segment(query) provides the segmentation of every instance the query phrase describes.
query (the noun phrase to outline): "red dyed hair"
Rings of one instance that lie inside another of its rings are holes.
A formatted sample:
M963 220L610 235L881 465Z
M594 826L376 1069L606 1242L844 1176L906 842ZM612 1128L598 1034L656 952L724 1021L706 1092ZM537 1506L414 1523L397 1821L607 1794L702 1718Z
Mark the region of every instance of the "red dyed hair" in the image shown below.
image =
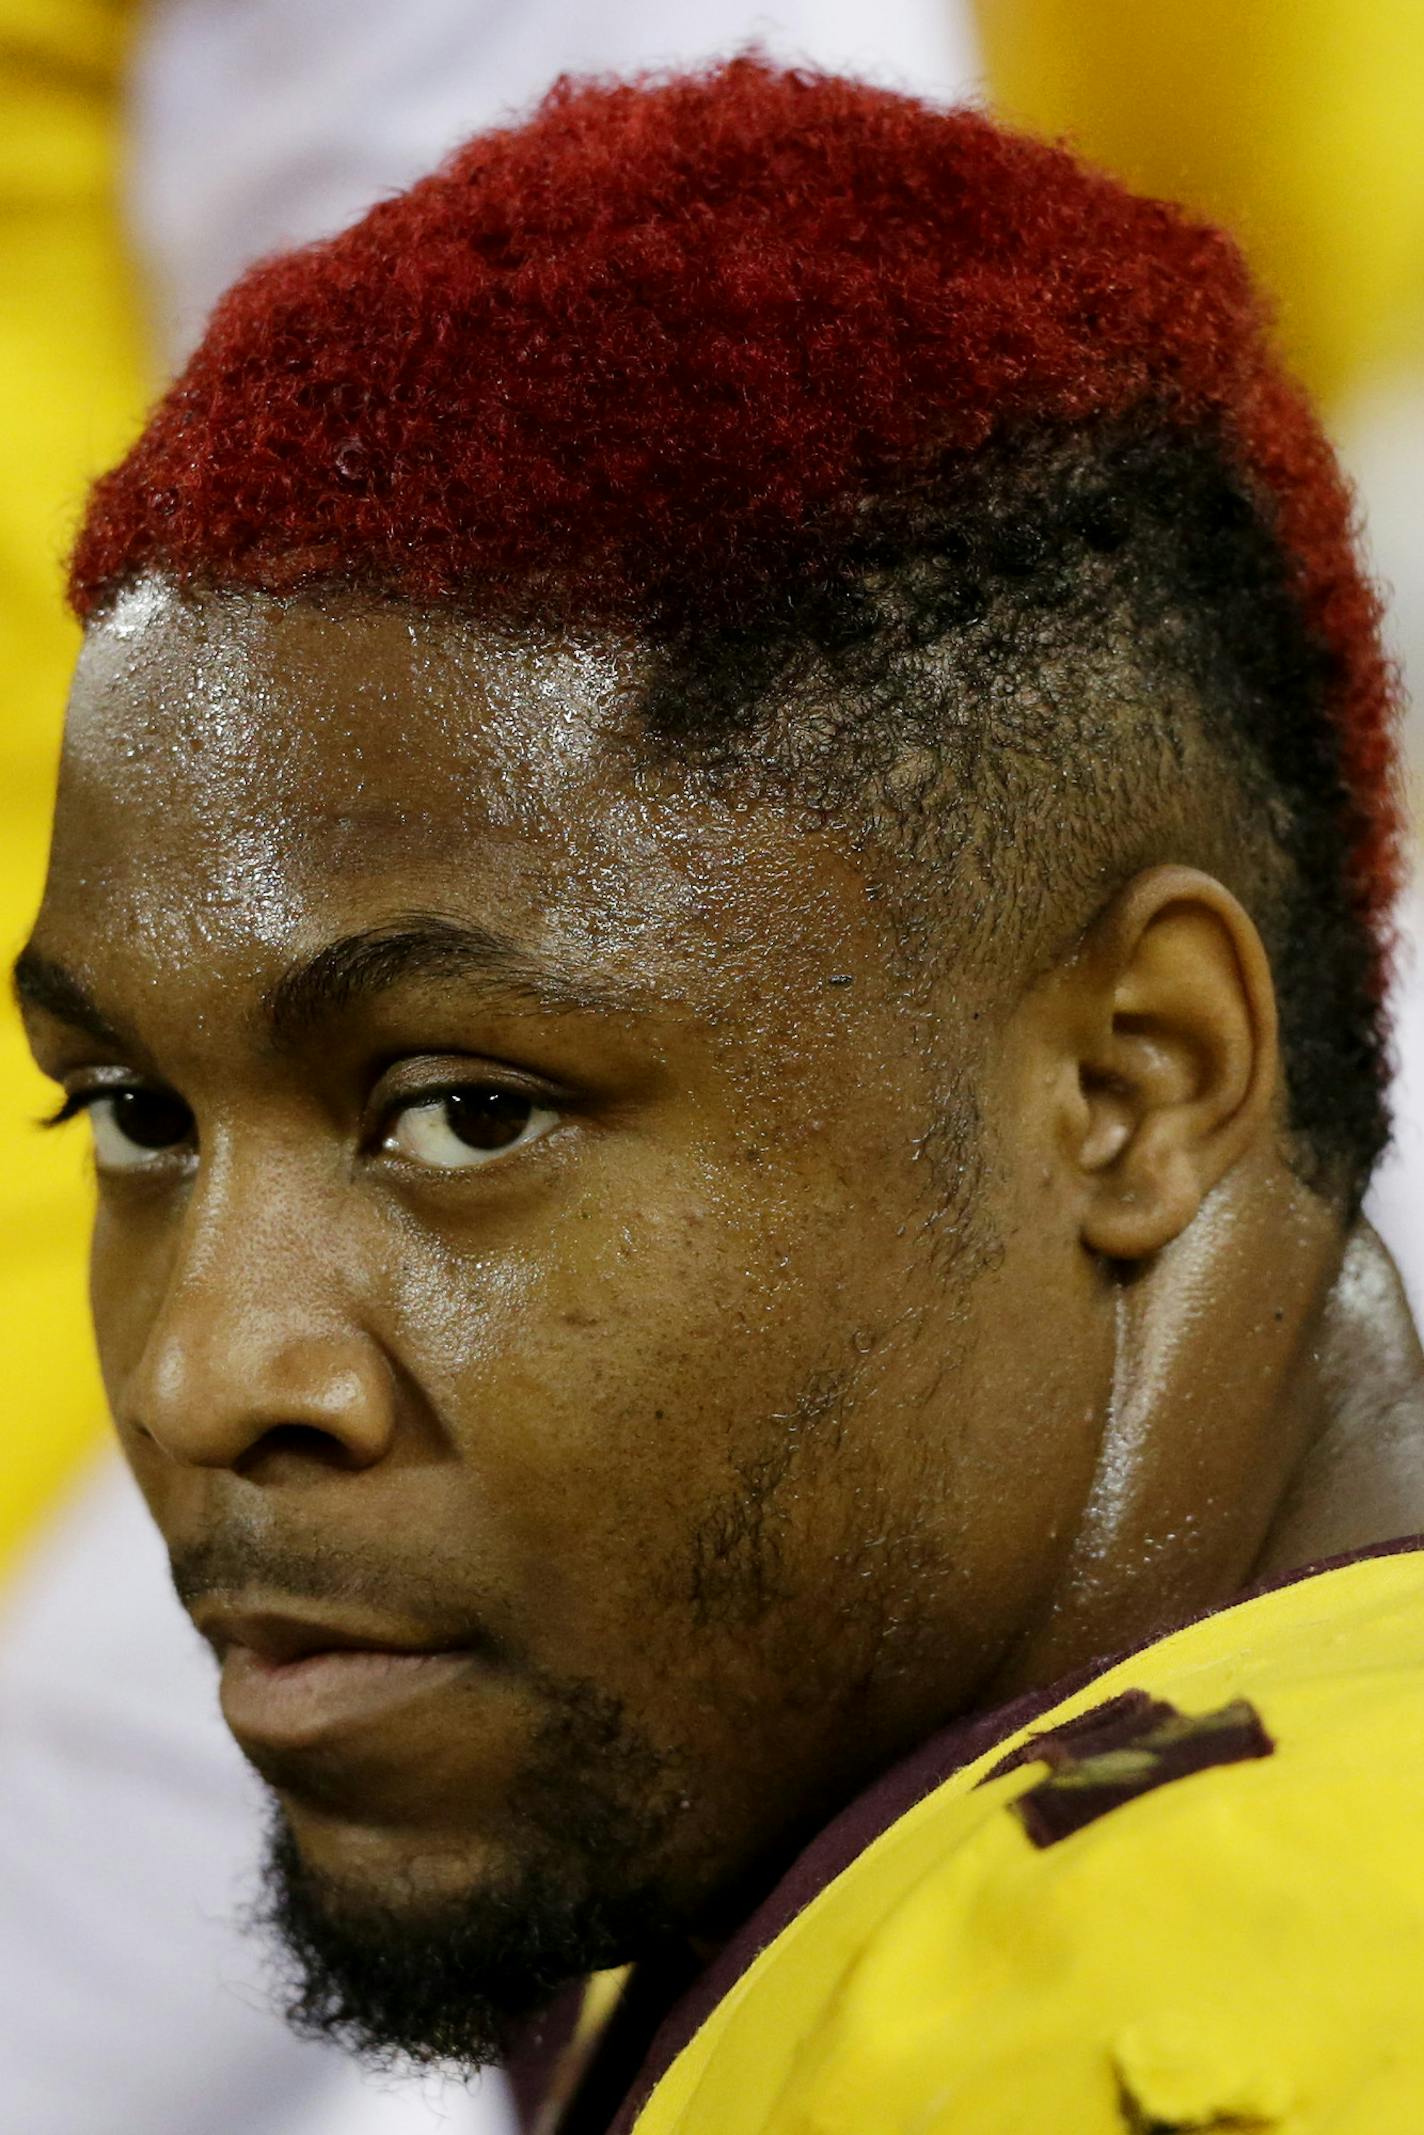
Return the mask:
M826 546L863 500L912 488L928 469L1029 421L1070 423L1151 408L1158 420L1214 432L1271 515L1310 629L1331 651L1355 906L1378 930L1396 883L1399 846L1392 683L1379 642L1377 605L1353 550L1349 495L1316 419L1271 355L1262 307L1228 238L970 110L938 111L901 95L743 58L704 74L650 85L559 85L527 123L474 140L438 172L333 239L257 266L219 304L201 345L124 462L96 486L72 562L71 599L82 617L138 572L283 592L333 579L412 598L499 607L545 584L583 611L615 617L714 609L719 586L753 583Z

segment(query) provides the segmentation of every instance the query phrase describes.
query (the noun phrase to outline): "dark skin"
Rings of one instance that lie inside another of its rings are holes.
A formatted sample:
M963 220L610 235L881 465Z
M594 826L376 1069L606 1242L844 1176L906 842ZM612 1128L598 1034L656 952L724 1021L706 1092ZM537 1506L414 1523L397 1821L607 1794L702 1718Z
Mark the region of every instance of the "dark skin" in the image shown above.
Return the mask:
M688 1932L713 1937L813 1820L953 1714L1053 1676L1237 1591L1255 1575L1424 1527L1424 1364L1383 1248L1297 1181L1286 1159L1272 980L1255 926L1228 887L1175 854L1114 889L1086 933L1031 984L956 959L950 894L934 1028L975 1089L978 1118L964 1192L924 1153L942 1094L871 857L789 804L711 793L648 758L635 733L636 651L613 643L523 645L401 608L137 590L89 634L69 718L50 878L21 981L36 1058L69 1095L91 1099L100 1165L92 1299L115 1422L201 1626L223 1651L242 1613L312 1610L371 1640L461 1649L393 1723L247 1749L275 1786L305 1859L376 1894L459 1892L518 1865L518 1790L554 1684L586 1686L645 1752L635 1784L657 1797L657 1878Z

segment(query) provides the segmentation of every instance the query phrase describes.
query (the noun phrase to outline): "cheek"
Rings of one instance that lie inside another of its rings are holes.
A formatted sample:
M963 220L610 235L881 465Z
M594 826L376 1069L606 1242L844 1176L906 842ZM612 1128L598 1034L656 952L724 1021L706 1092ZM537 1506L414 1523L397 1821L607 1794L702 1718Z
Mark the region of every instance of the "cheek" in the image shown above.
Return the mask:
M723 1501L785 1423L837 1340L834 1278L822 1239L767 1202L683 1190L674 1206L651 1191L617 1201L593 1191L559 1214L538 1247L472 1255L426 1233L418 1252L403 1252L392 1342L460 1462L476 1522L497 1532L507 1574L523 1595L532 1635L571 1668L607 1665L599 1648L618 1620L667 1621L670 1568L688 1560L691 1538L708 1504Z
M1051 1592L1093 1484L1113 1381L1115 1332L1111 1282L1095 1259L1084 1252L1057 1209L1044 1207L1037 1167L1027 1164L1024 1184L1014 1179L1002 1186L992 1219L997 1248L974 1280L966 1350L957 1375L956 1552L979 1596L986 1627L1020 1622Z
M133 1418L131 1395L164 1308L174 1251L171 1226L153 1214L125 1209L121 1215L107 1207L101 1194L96 1209L90 1251L90 1302L97 1352L110 1415L122 1451L159 1530L169 1540L191 1523L204 1495L204 1480L196 1471L185 1470L166 1457Z
M171 1226L142 1211L127 1210L119 1217L99 1196L91 1236L89 1268L91 1312L102 1375L112 1416L122 1423L122 1390L142 1357L163 1304L171 1260Z

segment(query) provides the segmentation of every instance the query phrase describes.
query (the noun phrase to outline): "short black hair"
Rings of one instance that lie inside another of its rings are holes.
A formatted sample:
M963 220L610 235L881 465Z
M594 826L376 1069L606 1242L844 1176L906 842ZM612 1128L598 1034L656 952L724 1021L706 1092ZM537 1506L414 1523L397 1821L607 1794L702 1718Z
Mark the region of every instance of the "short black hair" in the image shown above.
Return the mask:
M1346 792L1331 705L1332 653L1307 623L1267 497L1251 493L1219 439L1163 425L1144 412L1104 424L1024 430L867 515L830 564L755 593L715 630L689 625L660 645L643 714L663 748L736 773L771 737L801 796L838 809L869 795L874 817L932 872L1003 956L1007 931L1026 953L1025 975L1056 954L1136 867L1169 857L1209 865L1230 879L1260 927L1276 978L1294 1165L1310 1185L1356 1204L1388 1136L1386 1027L1376 984L1376 938L1349 891ZM977 877L985 895L966 900L966 877Z

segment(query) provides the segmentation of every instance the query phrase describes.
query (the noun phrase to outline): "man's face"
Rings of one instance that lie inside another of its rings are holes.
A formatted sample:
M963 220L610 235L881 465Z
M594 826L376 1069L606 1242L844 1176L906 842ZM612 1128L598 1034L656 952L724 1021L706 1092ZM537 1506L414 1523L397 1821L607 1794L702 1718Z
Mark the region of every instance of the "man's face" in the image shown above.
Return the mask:
M976 1690L1031 1611L1087 1482L1099 1351L1073 1335L1072 1252L1047 1216L1018 1244L1034 1153L1015 1150L1013 1027L981 981L906 972L890 889L831 825L657 768L638 742L631 652L509 643L401 608L174 595L143 586L89 635L70 715L51 875L37 931L32 1035L44 1067L92 1111L100 1175L92 1296L116 1423L199 1624L223 1653L227 1719L277 1793L302 1862L353 1900L419 1909L543 1874L649 1885L671 1918L703 1926L815 1816Z

